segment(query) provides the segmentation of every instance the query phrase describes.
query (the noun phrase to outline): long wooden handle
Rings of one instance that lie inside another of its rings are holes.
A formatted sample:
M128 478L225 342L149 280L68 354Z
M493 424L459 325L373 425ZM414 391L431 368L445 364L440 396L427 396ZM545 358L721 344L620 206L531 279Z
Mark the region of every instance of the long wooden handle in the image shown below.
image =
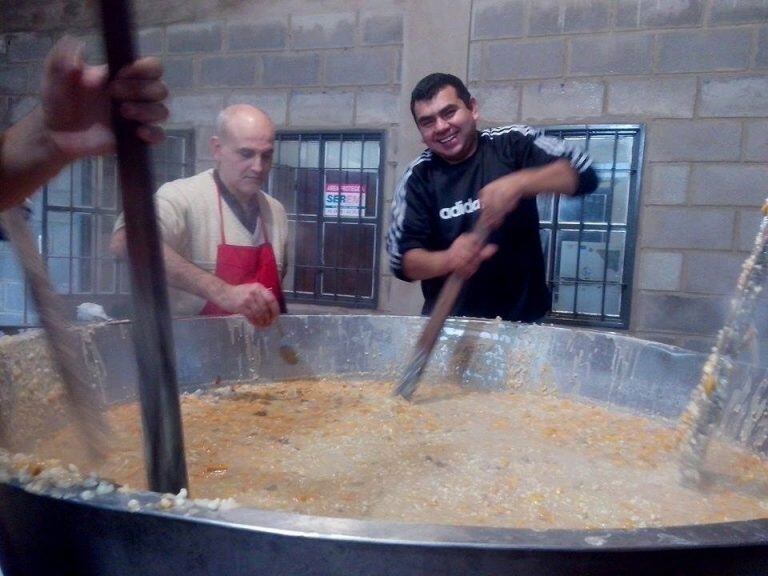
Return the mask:
M433 348L438 338L445 321L452 311L456 301L464 285L464 279L453 272L446 281L443 286L427 323L417 342L417 347L429 354Z
M147 146L136 134L137 123L124 119L114 108L112 120L117 142L117 152L132 282L133 304L133 339L137 358L144 436L145 456L149 488L154 491L176 493L188 485L186 468L171 323L160 239L153 200L154 184L150 166ZM133 19L128 0L101 0L100 4L104 38L110 72L113 76L123 67L134 61Z
M462 288L464 287L464 279L454 272L448 278L440 291L428 322L418 341L418 345L429 353L434 346L446 320L453 310ZM478 221L472 229L472 234L476 234L483 247L487 241L491 231Z
M394 393L410 400L418 385L420 378L439 336L446 319L451 313L464 285L464 279L454 272L448 277L441 290L427 324L418 339L409 363L406 367ZM485 245L491 231L478 220L471 232L478 236L481 246Z
M435 345L445 321L452 311L464 285L465 280L454 272L448 277L441 290L428 322L418 341L418 346L425 350L429 353ZM473 228L472 233L477 235L482 246L486 245L490 230L478 221Z

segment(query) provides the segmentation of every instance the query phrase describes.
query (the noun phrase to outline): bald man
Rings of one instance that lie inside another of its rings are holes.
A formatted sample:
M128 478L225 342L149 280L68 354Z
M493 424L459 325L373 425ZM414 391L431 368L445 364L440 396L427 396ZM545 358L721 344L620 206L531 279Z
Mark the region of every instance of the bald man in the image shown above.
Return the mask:
M263 111L252 106L237 104L224 109L217 118L215 134L210 141L210 148L217 167L193 176L164 184L155 195L159 222L164 244L164 256L172 311L175 316L243 314L256 326L269 326L286 309L280 282L286 273L288 228L286 213L280 202L262 191L272 165L275 131L273 123ZM116 223L111 245L112 254L124 258L127 253L123 216Z

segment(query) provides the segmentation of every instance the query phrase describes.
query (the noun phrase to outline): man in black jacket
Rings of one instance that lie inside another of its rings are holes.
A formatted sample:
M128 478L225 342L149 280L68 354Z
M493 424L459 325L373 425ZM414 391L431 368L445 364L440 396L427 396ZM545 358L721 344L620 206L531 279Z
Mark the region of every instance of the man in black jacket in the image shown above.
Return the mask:
M528 126L511 126L477 131L478 105L461 80L449 74L435 73L423 78L412 91L411 111L427 149L409 165L396 188L387 243L392 271L400 279L408 281L420 280L425 301L422 313L430 314L447 275L455 272L468 280L453 315L532 322L542 318L551 307L551 297L545 281L545 266L539 234L539 222L536 197L540 192L576 195L592 192L597 186L597 177L587 154L568 142L548 136ZM487 246L475 225L479 219L481 228L491 231Z

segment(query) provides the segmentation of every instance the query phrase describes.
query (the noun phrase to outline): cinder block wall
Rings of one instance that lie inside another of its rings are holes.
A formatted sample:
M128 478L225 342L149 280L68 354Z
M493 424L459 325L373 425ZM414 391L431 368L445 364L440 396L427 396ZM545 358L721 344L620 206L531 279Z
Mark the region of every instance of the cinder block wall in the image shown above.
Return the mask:
M763 2L710 0L662 2L640 0L604 1L517 2L506 0L479 0L474 3L468 74L478 98L496 103L489 112L495 122L516 121L534 124L587 123L644 123L647 130L635 279L632 295L631 331L634 335L707 350L722 322L742 263L754 241L761 215L759 209L768 190L768 5ZM765 302L761 302L757 326L767 329Z
M697 349L708 349L724 318L739 269L751 246L761 218L759 208L768 191L768 3L749 0L427 0L235 2L145 1L137 2L142 52L163 57L172 94L172 126L194 126L198 135L198 168L210 166L207 145L216 111L234 101L253 102L265 108L283 128L377 128L387 132L386 203L402 167L421 147L407 109L410 89L424 73L440 69L464 76L480 102L483 119L490 124L520 122L532 124L641 123L647 127L630 333ZM69 28L89 38L90 54L99 57L91 17L79 3L3 0L0 4L0 112L5 125L34 107L41 59L66 21ZM385 312L416 313L420 302L418 288L392 279L383 260L380 309ZM759 329L768 329L764 300L755 319Z

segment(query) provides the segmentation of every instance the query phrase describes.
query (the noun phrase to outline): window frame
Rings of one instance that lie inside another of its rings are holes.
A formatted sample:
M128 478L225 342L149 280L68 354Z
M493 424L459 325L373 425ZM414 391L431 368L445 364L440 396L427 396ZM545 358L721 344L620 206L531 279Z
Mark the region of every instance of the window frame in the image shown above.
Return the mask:
M607 316L605 310L606 285L617 283L606 281L608 265L604 264L603 270L601 311L599 315L576 312L549 311L546 320L557 324L592 328L629 330L630 326L635 259L639 228L640 197L642 188L646 128L645 124L585 124L580 125L556 125L539 127L545 134L559 137L566 136L584 136L588 152L590 139L595 136L611 135L615 137L612 163L610 170L610 180L609 209L612 205L612 199L616 181L618 137L624 135L634 136L631 162L627 170L629 179L626 222L623 226L612 223L610 216L605 223L589 223L588 230L605 233L605 244L609 246L612 230L625 230L624 255L619 283L621 299L618 316ZM586 226L583 215L576 225L564 225L558 221L560 200L559 195L554 195L551 222L545 223L540 222L539 230L550 230L550 238L545 251L546 275L547 285L553 294L559 279L554 276L557 259L557 235L562 231L577 231L579 246ZM591 284L595 281L578 280L578 257L577 253L577 277L573 283L575 290L573 309L578 307L578 288L580 284ZM599 170L598 178L606 172Z

